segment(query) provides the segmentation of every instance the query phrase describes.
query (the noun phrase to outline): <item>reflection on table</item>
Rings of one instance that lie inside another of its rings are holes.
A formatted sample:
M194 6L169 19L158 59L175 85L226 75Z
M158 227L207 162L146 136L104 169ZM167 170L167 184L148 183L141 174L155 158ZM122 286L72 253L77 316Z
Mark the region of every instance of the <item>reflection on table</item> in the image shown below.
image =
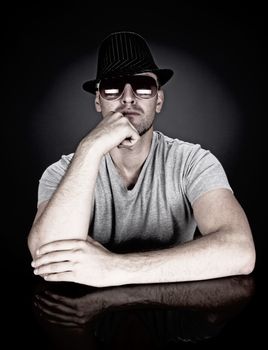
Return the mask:
M98 289L70 283L49 283L43 282L37 286L33 299L33 306L36 319L51 341L51 345L63 349L99 349L106 345L115 347L119 349L155 349L166 348L171 344L205 343L219 335L229 320L234 319L246 306L254 293L254 279L250 276L238 276L226 278L194 282L142 285L124 286Z

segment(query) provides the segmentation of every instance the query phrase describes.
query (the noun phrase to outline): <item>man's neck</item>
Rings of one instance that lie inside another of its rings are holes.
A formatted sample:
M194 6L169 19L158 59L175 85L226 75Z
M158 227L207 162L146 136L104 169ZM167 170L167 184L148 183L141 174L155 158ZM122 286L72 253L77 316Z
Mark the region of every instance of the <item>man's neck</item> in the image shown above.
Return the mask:
M153 128L150 128L145 134L141 136L140 140L138 141L132 149L120 148L115 148L110 151L110 155L116 167L121 174L130 175L139 173L150 151L153 135Z

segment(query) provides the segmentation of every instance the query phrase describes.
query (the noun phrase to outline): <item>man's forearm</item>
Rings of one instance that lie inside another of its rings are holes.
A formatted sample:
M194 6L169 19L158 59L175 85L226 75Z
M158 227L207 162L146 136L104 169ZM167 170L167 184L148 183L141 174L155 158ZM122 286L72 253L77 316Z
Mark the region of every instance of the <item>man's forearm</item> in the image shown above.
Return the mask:
M122 286L98 290L81 298L84 302L88 300L88 303L93 303L105 305L105 308L116 307L124 307L136 305L163 305L175 307L213 308L222 306L228 304L234 303L242 299L248 299L254 293L254 279L250 276L233 276L226 278L214 279L195 282L173 283L135 285L133 286Z
M172 248L155 251L117 255L113 257L115 261L114 265L117 271L114 275L114 285L127 284L171 282L201 280L234 275L247 274L251 272L254 266L255 257L251 256L253 251L249 242L237 233L225 232L221 231L206 235L198 239Z
M91 219L93 206L95 185L102 156L114 148L119 146L130 149L139 141L140 137L136 129L122 113L111 111L105 117L80 143L76 151L69 167L63 179L42 213L35 221L28 238L28 243L32 256L35 258L36 249L42 245L55 241L73 239L84 240L87 238L88 230Z
M95 185L100 163L101 157L90 142L84 141L79 144L69 167L59 186L48 203L42 214L34 223L29 235L29 246L33 257L36 250L39 246L53 241L65 239L86 239L88 234L88 230L91 219L93 206Z
M222 230L207 234L196 240L162 250L138 253L118 254L110 252L99 243L90 238L86 240L69 240L57 241L40 247L39 254L32 263L35 274L43 276L48 281L67 281L80 283L98 287L103 287L130 284L140 284L174 282L190 281L210 279L233 275L248 274L253 270L255 262L255 251L252 239L242 231Z

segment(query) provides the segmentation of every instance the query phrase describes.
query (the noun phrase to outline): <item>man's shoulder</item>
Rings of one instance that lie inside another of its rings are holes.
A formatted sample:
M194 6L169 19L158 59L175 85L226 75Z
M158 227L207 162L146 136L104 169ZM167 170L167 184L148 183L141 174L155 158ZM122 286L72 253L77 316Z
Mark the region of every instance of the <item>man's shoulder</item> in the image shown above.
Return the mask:
M61 157L56 161L49 166L51 167L64 167L62 168L68 167L68 166L70 163L73 157L74 153L72 153L65 155L66 154L61 155Z
M43 174L43 176L49 177L53 175L57 174L61 176L64 174L68 167L73 157L74 153L70 153L72 154L63 155L56 161L50 164L45 170Z
M159 131L154 131L155 137L157 140L158 145L162 145L164 148L169 149L175 150L180 153L197 151L198 150L202 150L207 151L203 149L202 149L201 145L197 143L193 143L179 139L180 138L173 138L166 135Z

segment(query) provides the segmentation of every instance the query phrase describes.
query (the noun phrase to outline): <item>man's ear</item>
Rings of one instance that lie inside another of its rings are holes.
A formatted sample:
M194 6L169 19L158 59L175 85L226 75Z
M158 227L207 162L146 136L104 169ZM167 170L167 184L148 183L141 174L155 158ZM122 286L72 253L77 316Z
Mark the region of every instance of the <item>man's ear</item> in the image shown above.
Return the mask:
M101 112L100 100L100 96L98 91L96 92L95 103L95 107L97 112Z
M164 102L164 94L163 90L158 90L158 94L156 106L156 112L159 113L160 113Z

